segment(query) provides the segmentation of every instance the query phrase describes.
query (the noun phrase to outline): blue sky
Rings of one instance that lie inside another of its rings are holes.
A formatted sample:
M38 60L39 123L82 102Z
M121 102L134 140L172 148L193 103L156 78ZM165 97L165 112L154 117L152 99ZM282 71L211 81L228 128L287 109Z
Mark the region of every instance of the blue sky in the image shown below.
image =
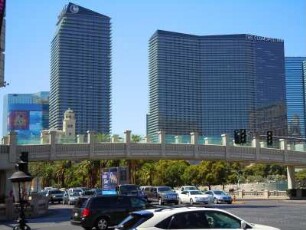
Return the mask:
M245 33L261 36L285 39L285 56L306 56L306 0L183 0L77 0L73 1L61 0L7 0L6 13L6 47L5 80L10 84L5 88L0 88L0 107L2 112L3 104L3 95L10 93L33 93L50 90L50 44L56 28L57 17L66 3L71 2L111 17L112 29L112 133L122 135L125 130L130 129L132 133L144 136L146 131L146 115L148 111L148 40L157 29L200 35L240 34ZM0 113L0 131L2 135L2 113Z

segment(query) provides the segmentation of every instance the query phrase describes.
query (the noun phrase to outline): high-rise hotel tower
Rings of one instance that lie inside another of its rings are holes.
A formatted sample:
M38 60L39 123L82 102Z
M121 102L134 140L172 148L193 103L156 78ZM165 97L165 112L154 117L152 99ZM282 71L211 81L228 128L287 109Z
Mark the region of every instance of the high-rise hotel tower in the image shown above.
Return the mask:
M106 134L110 132L111 126L111 29L110 18L103 15L77 5L70 3L64 7L58 18L57 27L56 32L51 44L51 79L49 128L62 129L63 120L65 111L69 108L74 111L76 119L76 134L85 134L88 130Z
M286 85L286 92L288 125L288 135L292 137L296 137L305 138L306 136L306 126L305 128L306 120L305 114L306 112L306 89L305 91L306 85L306 57L286 57L285 60Z
M149 109L147 129L148 135L152 141L156 140L156 133L161 130L173 135L187 135L194 131L206 136L219 136L223 133L233 135L235 129L246 129L249 133L264 134L270 130L276 135L286 135L287 131L286 112L286 100L284 62L284 44L283 40L246 34L200 36L157 30L149 40Z

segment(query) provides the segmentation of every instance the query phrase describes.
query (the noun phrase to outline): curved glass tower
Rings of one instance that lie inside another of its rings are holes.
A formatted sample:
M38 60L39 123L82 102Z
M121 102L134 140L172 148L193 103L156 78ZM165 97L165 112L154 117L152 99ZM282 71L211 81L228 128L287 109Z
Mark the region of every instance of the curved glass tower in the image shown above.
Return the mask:
M69 108L75 112L76 120L76 134L85 134L88 130L106 134L110 133L111 113L111 29L110 18L103 15L77 5L70 3L63 8L58 18L57 27L56 32L51 44L51 79L49 128L62 129L62 125L65 111Z
M303 67L303 62L306 63L306 57L285 57L286 75L286 85L288 116L288 135L295 137L301 137L305 138L305 87L306 71L305 64Z
M154 33L149 42L149 110L147 132L152 141L156 140L157 131L162 130L171 135L188 135L195 130L201 135L215 137L225 133L233 136L235 129L245 129L249 132L265 135L268 130L273 131L274 135L282 136L287 134L285 77L284 68L284 40L246 34L198 36L159 30Z

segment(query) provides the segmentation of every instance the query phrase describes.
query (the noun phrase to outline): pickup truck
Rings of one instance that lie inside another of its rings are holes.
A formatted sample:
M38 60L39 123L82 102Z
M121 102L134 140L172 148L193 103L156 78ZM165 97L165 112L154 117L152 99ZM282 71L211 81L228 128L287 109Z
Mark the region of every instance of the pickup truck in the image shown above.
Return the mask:
M163 205L166 203L171 203L178 204L178 195L171 187L167 186L151 186L153 187L146 186L143 190L146 195L149 202L158 202L159 205Z

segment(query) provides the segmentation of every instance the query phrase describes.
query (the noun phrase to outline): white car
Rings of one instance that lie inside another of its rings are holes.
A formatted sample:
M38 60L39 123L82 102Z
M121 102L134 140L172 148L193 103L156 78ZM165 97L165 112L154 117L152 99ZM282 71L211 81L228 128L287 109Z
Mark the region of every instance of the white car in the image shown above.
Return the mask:
M177 190L176 191L179 195L182 191L191 190L200 190L195 186L190 185L186 185L181 187Z
M205 194L199 190L184 190L186 191L182 191L179 195L179 204L188 203L192 205L195 203L208 204L214 203L213 202L213 196L206 194Z
M115 229L120 230L125 230L129 229L138 230L149 230L172 229L240 229L275 230L280 230L270 226L250 223L224 210L214 208L194 207L185 207L173 208L167 207L169 208L150 209L133 212L120 223Z

